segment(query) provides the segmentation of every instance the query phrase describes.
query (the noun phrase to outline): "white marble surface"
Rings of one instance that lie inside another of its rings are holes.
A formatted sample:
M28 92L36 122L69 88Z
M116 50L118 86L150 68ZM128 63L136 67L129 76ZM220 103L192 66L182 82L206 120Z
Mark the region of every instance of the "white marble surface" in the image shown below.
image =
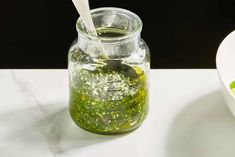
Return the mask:
M84 131L73 124L67 111L68 95L67 70L0 70L0 157L51 157L55 156L68 157L155 157L235 157L235 120L227 108L221 93L216 70L151 70L150 107L150 112L146 120L140 128L129 134L118 136L107 136L97 135Z

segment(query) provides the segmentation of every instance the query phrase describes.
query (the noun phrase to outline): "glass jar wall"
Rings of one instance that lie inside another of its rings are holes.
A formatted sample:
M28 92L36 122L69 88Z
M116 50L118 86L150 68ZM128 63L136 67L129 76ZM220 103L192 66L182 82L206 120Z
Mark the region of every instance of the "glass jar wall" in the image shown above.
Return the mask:
M81 19L78 20L76 25L78 33L78 37L71 46L68 56L69 84L70 88L69 107L69 111L73 120L77 125L86 130L94 133L103 134L118 134L131 131L139 127L147 116L148 110L148 101L149 93L148 93L150 62L150 55L149 50L145 42L141 39L140 35L142 28L142 23L139 17L130 11L118 8L99 8L92 10L92 17L97 30L98 36L91 35L86 29Z

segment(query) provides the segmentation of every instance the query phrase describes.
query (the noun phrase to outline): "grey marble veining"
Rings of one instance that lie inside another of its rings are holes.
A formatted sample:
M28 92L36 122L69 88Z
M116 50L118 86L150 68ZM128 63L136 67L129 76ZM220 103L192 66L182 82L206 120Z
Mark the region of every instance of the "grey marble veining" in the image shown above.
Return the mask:
M11 73L12 78L14 81L14 82L20 90L21 91L23 96L26 103L28 103L32 102L33 105L34 103L43 114L47 114L48 111L44 108L43 107L37 98L32 91L30 87L30 84L25 81L18 78L17 77L16 73L13 70Z
M71 150L88 145L94 144L98 142L103 142L107 140L110 140L114 137L106 137L98 135L92 134L82 130L73 123L68 112L67 107L67 100L61 100L57 102L49 103L42 103L34 92L32 85L26 80L22 79L22 76L18 76L18 72L10 72L11 83L16 86L19 92L17 94L23 101L17 105L21 105L23 109L14 111L0 115L0 129L3 124L5 128L4 136L0 136L0 157L23 156L67 156Z

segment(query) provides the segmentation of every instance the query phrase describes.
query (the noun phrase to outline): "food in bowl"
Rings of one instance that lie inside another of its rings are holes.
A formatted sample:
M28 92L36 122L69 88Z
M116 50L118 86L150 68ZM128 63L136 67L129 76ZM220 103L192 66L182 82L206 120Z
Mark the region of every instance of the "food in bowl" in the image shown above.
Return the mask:
M230 87L231 91L235 97L235 81L234 81L230 83Z

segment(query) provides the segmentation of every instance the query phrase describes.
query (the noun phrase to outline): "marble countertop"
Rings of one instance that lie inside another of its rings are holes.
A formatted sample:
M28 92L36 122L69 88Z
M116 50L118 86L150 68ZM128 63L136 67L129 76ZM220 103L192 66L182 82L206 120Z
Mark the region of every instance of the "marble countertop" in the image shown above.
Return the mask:
M152 70L150 81L150 111L148 116L142 126L133 132L125 135L111 136L98 135L87 132L76 126L71 120L67 110L68 100L68 83L66 70L0 70L0 157L51 157L55 156L64 157L168 157L235 157L235 121L228 109L220 91L220 86L216 70L196 70Z

